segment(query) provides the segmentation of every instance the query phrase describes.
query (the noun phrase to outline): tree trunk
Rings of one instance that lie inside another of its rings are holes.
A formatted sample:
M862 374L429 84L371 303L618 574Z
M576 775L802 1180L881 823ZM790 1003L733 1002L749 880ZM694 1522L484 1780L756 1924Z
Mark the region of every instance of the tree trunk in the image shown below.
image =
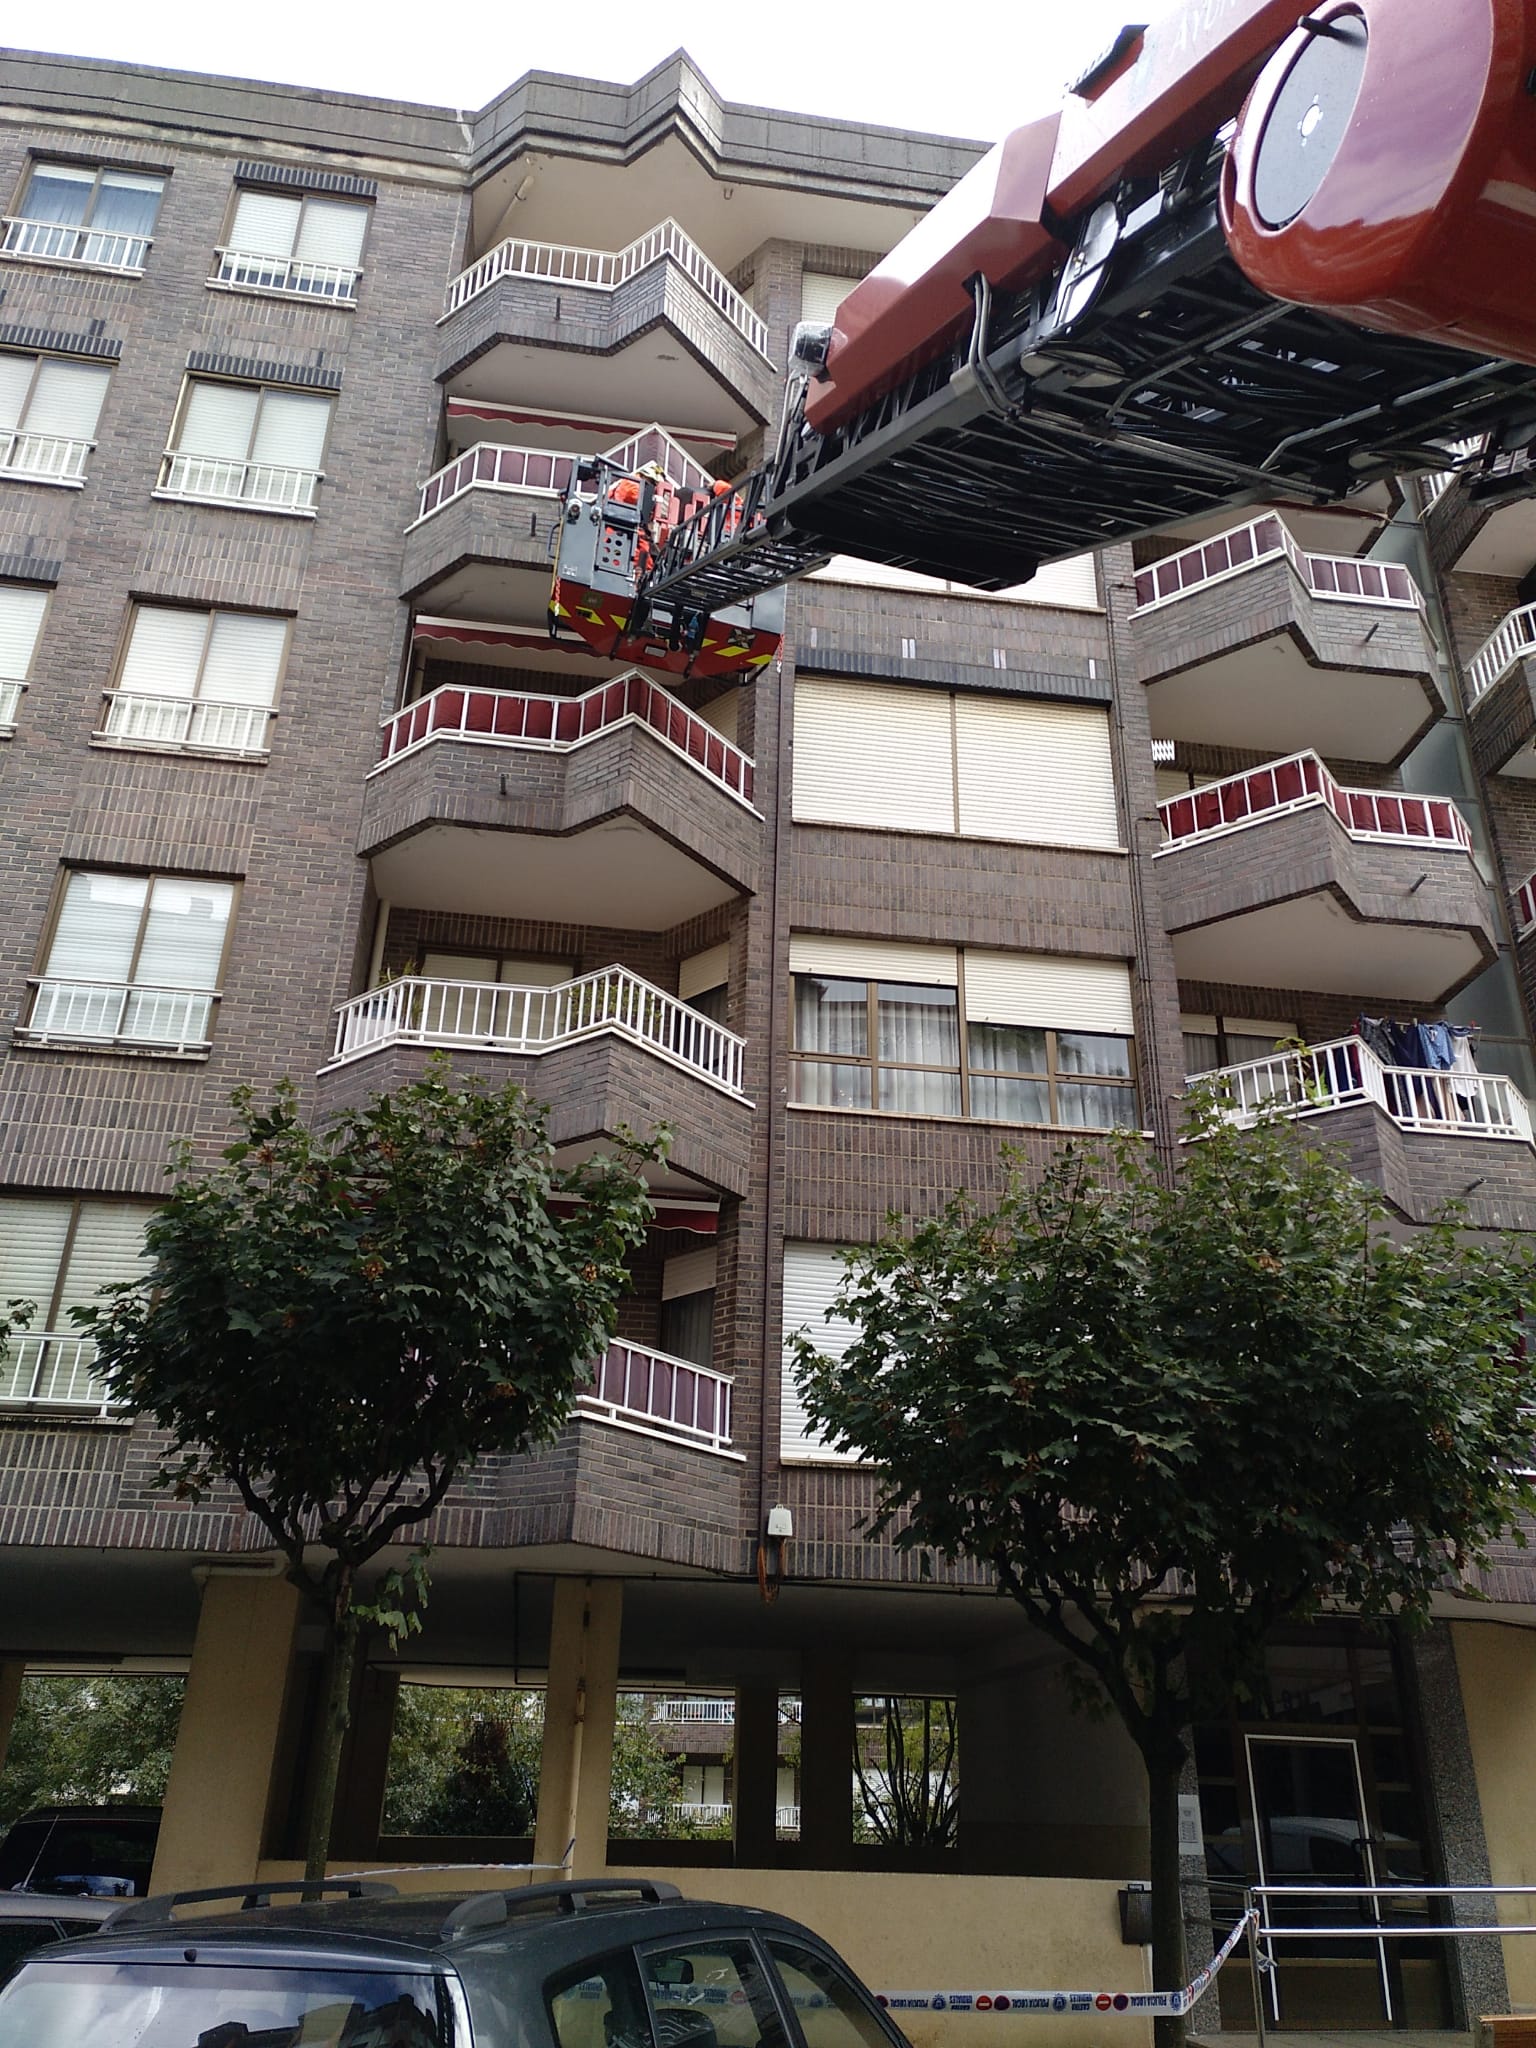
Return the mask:
M342 1747L349 1723L352 1684L360 1633L357 1621L349 1609L333 1620L322 1714L317 1732L313 1763L307 1833L305 1879L324 1879L329 1852Z
M1161 1991L1181 1990L1188 1980L1179 1857L1179 1791L1185 1758L1182 1743L1159 1748L1145 1758L1148 1778L1149 1811L1153 1989ZM1154 2020L1155 2048L1183 2048L1186 2028L1183 2017L1166 2016Z

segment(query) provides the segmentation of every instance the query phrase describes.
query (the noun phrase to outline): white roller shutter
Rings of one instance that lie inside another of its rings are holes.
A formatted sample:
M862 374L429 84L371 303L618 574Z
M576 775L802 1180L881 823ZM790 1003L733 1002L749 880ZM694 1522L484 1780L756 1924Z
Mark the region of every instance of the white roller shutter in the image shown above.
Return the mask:
M793 804L796 819L950 834L955 830L950 703L947 693L802 679L795 694Z
M1106 710L961 695L955 702L960 835L1028 843L1110 849L1120 846Z
M36 357L16 354L0 354L0 432L17 428L36 365Z
M239 195L227 245L237 252L287 259L292 256L301 213L301 203L298 199L255 190L242 190Z
M841 302L853 291L858 280L805 270L802 274L801 321L832 325Z
M296 261L356 269L360 262L369 209L362 205L311 198L306 204L293 254Z
M38 589L15 587L0 587L0 681L22 681L29 675L46 608L47 592Z
M208 613L142 605L136 612L119 683L120 691L155 696L190 697L194 692L208 632Z
M681 961L679 968L678 995L683 1001L726 984L729 977L729 944L723 943Z
M243 461L247 458L260 395L254 387L198 381L190 384L177 446L181 452L211 459Z
M209 990L215 989L233 897L232 884L159 877L155 882L135 979L141 985L155 988Z
M422 955L420 973L427 978L529 987L557 987L573 979L573 969L568 962L465 955L429 950Z
M715 1288L717 1275L717 1250L713 1244L705 1247L667 1259L663 1266L661 1298L663 1302Z
M0 1200L0 1299L22 1299L34 1303L33 1330L40 1331L48 1327L60 1264L66 1244L73 1205L67 1198L16 1197Z
M1044 565L1030 581L1006 589L996 594L999 600L1076 609L1100 609L1095 558L1091 553Z
M987 952L967 948L965 955L965 1010L969 1021L1132 1035L1134 1029L1129 968L1125 963L1053 956Z
M110 374L107 369L89 365L52 360L42 362L28 406L25 427L29 433L89 441L95 433Z
M839 978L956 987L958 976L958 955L955 948L810 934L792 934L790 941L790 971Z
M331 401L314 395L269 389L265 390L252 456L254 462L305 471L319 471L330 417Z
M216 613L202 677L201 697L214 702L247 705L270 705L274 700L286 639L286 625L283 620L236 613Z
M127 981L149 883L141 877L80 871L69 875L48 958L45 974L56 979L121 984Z
M732 690L700 707L697 715L732 745L737 744L740 702L740 691Z
M785 1243L783 1271L783 1329L786 1340L781 1367L781 1456L786 1462L821 1461L860 1463L854 1453L832 1449L810 1425L794 1374L787 1338L804 1328L819 1351L840 1359L858 1334L857 1326L841 1318L825 1319L824 1313L839 1289L845 1272L836 1248L819 1244Z
M137 1278L148 1264L142 1237L152 1209L144 1203L84 1200L64 1273L57 1322L62 1329L71 1329L67 1310L96 1303L104 1286Z

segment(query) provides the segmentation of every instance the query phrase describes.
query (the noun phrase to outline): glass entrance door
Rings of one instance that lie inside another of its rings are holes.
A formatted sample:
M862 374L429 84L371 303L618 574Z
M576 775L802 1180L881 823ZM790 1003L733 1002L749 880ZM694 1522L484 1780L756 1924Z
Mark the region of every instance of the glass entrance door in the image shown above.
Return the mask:
M1345 1889L1380 1883L1367 1815L1357 1742L1351 1737L1246 1736L1246 1754L1260 1881L1265 1884L1331 1887L1311 1896L1267 1901L1270 1924L1281 1928L1361 1927L1361 1939L1289 1938L1272 1944L1273 1968L1267 1975L1272 2020L1293 2027L1382 2027L1394 2024L1394 2001L1385 1943L1370 1932L1380 1924L1375 1901Z

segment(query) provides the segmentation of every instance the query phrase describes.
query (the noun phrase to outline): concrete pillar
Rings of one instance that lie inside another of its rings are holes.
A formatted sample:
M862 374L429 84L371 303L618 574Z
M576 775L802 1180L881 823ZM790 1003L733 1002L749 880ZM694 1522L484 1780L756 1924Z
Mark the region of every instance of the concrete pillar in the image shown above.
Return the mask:
M776 1861L777 1763L779 1722L777 1685L772 1682L757 1681L737 1686L735 1697L733 1809L734 1862L739 1868L770 1868Z
M342 1756L332 1840L332 1858L345 1858L349 1864L376 1858L400 1680L396 1673L364 1667L359 1670L353 1690L350 1724Z
M800 1843L803 1860L808 1868L835 1869L848 1867L852 1843L854 1704L851 1656L840 1648L828 1648L804 1657L801 1688L802 1732Z
M20 1697L21 1684L25 1674L25 1664L20 1660L0 1660L0 1769L3 1769Z
M622 1611L622 1583L614 1579L557 1579L554 1591L534 1855L536 1863L561 1864L571 1843L571 1876L600 1876L606 1868L609 1805Z
M254 1878L261 1856L275 1760L301 1605L298 1591L281 1577L215 1568L207 1576L166 1795L151 1888L155 1892L242 1883Z
M1536 1631L1496 1622L1454 1622L1450 1628L1491 1881L1494 1885L1536 1885L1536 1775L1531 1768L1531 1737L1536 1724ZM1509 2010L1536 2011L1536 1937L1505 1937L1502 1944ZM1510 1897L1497 1900L1498 1919L1529 1924L1536 1916L1536 1897ZM1468 1988L1486 1996L1497 1987L1476 1985ZM1460 1919L1469 1919L1464 1902L1457 1901ZM1475 2010L1466 2015L1469 2027L1481 2015ZM1457 1945L1472 1950L1482 1945L1474 1940Z

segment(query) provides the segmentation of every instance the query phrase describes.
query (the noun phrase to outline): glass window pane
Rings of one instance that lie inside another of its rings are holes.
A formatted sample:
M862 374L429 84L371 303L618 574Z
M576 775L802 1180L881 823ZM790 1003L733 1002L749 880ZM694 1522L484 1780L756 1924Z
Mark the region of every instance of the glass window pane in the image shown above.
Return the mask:
M1217 1034L1187 1031L1182 1034L1186 1074L1190 1076L1215 1071L1221 1064L1220 1046Z
M879 1108L899 1113L957 1116L962 1112L959 1074L886 1067L880 1070Z
M1057 1090L1058 1121L1064 1126L1079 1128L1135 1127L1138 1121L1135 1090L1122 1087L1059 1083Z
M968 1042L971 1069L1004 1074L1031 1074L1044 1076L1048 1070L1046 1032L1034 1028L972 1023L969 1027Z
M106 174L101 180L91 218L91 226L96 232L148 237L154 228L162 187L159 179Z
M1277 1040L1271 1035L1260 1035L1239 1033L1228 1030L1226 1034L1227 1064L1236 1065L1251 1061L1270 1058L1275 1054Z
M971 1081L971 1113L974 1118L1019 1123L1044 1124L1050 1121L1048 1084L1043 1080L1022 1079L999 1076L978 1075L973 1073Z
M652 2048L648 2013L633 1957L626 1951L567 1972L546 1986L545 1996L558 2048ZM477 1966L488 1979L493 1965L491 1956L478 1957L469 1949L462 1966L472 1985ZM504 1997L504 1984L498 1981L494 1987Z
M871 1071L870 1067L826 1061L795 1060L793 1064L793 1101L805 1105L846 1108L871 1108Z
M183 989L211 989L215 987L233 895L232 885L225 883L159 878L155 883L135 980L144 986Z
M864 1057L867 1052L867 984L858 981L799 976L795 977L795 1046L800 1050Z
M69 876L45 971L50 978L123 984L127 979L149 884L142 878L102 873L76 872Z
M32 220L63 224L80 224L84 219L94 183L94 172L73 166L39 164L33 171L21 209L23 216Z
M783 2027L750 1943L743 1939L699 1936L682 1946L641 1956L641 1971L652 2010L658 2048L787 2048Z
M1057 1032L1057 1070L1062 1074L1129 1077L1131 1073L1130 1041L1122 1037L1071 1032Z
M881 983L876 988L879 1058L899 1063L958 1067L958 1018L956 989Z
M808 2048L889 2048L889 2039L867 2001L837 1967L824 1956L771 1936L766 1943L798 2020Z

